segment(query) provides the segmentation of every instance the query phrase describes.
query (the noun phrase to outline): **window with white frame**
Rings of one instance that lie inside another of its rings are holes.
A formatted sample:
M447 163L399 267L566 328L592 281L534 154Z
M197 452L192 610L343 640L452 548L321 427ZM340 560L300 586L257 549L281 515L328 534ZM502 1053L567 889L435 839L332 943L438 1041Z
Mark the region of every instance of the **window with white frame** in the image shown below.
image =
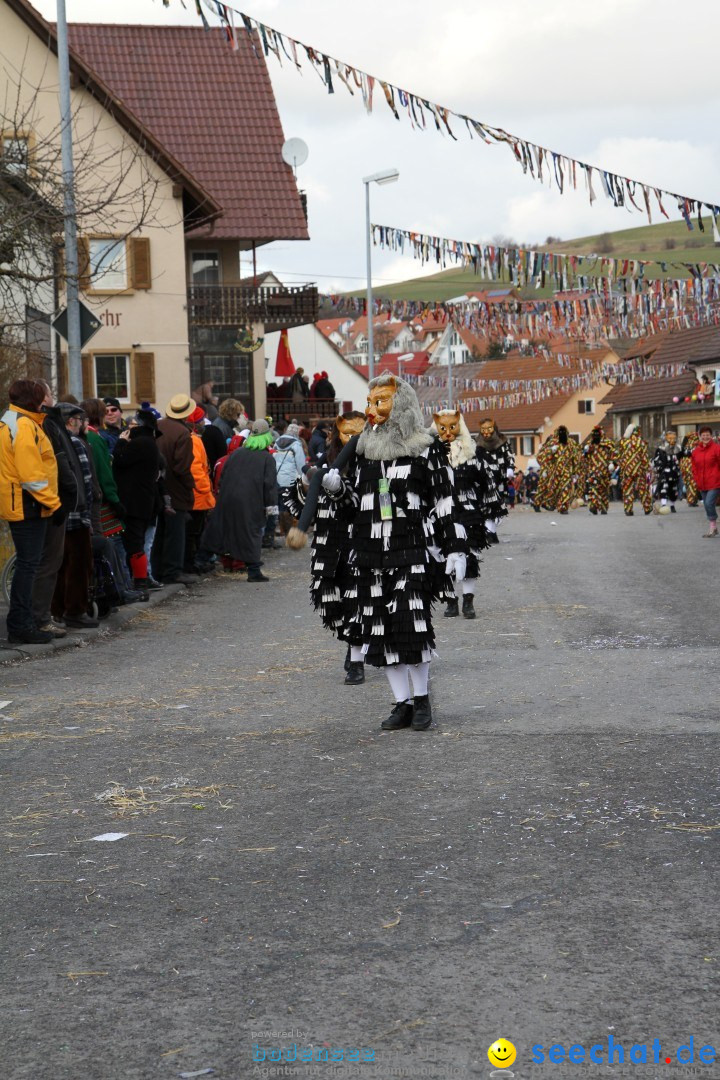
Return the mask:
M96 388L96 396L100 398L109 397L116 397L122 402L130 402L129 363L130 359L129 354L94 354L94 369Z
M90 288L95 291L116 291L126 289L128 285L127 274L127 261L126 242L124 238L90 238L89 243L90 269Z
M2 162L4 170L15 175L24 175L28 172L29 158L29 141L27 137L15 135L3 136L2 143Z
M595 414L595 399L582 399L578 401L578 410L579 414Z
M534 439L532 435L523 435L521 441L521 452L523 456L532 456L534 449Z

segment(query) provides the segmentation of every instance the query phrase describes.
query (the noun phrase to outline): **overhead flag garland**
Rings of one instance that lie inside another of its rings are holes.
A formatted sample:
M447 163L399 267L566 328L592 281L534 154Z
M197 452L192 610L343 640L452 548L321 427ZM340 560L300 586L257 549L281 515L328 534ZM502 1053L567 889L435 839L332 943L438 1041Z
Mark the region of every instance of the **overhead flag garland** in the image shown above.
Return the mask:
M554 362L582 368L566 375L552 375L520 379L466 378L451 376L453 394L452 400L460 403L465 411L485 411L510 408L540 402L561 395L571 395L582 389L591 390L602 384L609 382L628 384L640 380L677 377L688 370L684 363L664 365L658 370L653 370L637 359L613 363L559 354L546 356L549 364ZM407 381L418 388L433 388L440 391L447 390L448 377L445 371L433 375L403 376ZM420 401L421 411L427 416L438 410L438 395L434 393L432 402ZM488 361L485 368L491 372L494 363L503 361Z
M402 255L409 254L425 265L433 261L443 269L453 263L469 269L486 280L501 281L518 287L554 285L558 291L573 287L586 288L599 278L642 281L647 266L659 265L663 274L667 274L669 268L684 270L692 278L720 277L720 264L613 258L597 254L581 255L540 251L533 248L505 247L490 243L456 240L384 225L371 224L373 245Z
M653 201L663 217L670 219L663 201L674 200L689 230L694 230L693 216L700 231L705 231L703 210L709 213L714 235L718 235L720 206L714 202L670 191L582 161L438 104L345 62L285 34L219 0L195 0L202 18L201 5L218 18L234 50L238 47L235 15L241 20L255 55L260 42L265 56L272 53L282 66L283 56L301 73L305 60L320 78L329 94L335 94L336 83L341 83L351 95L361 100L368 114L372 113L376 101L382 98L397 120L405 118L413 129L424 131L430 127L458 142L455 131L465 129L470 137L489 145L506 144L524 173L542 183L554 184L559 192L584 186L592 206L600 190L617 208L633 209L646 215L651 225Z
M562 294L551 299L522 300L515 297L467 297L452 301L439 302L373 299L373 314L401 320L431 317L439 323L449 322L458 328L488 339L532 340L563 339L599 343L622 337L636 338L668 331L720 324L720 283L713 278L647 282L646 291L612 290L607 293L588 291ZM325 309L323 317L367 314L365 299L343 296L328 296L321 299Z

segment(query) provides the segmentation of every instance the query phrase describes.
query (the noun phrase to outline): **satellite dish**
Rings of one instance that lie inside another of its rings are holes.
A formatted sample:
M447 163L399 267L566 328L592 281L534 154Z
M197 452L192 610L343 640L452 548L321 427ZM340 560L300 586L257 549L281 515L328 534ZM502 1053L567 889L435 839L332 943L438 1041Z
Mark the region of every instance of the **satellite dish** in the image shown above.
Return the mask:
M285 163L291 165L294 171L307 160L309 152L307 144L301 138L292 138L285 141L281 151L282 158Z

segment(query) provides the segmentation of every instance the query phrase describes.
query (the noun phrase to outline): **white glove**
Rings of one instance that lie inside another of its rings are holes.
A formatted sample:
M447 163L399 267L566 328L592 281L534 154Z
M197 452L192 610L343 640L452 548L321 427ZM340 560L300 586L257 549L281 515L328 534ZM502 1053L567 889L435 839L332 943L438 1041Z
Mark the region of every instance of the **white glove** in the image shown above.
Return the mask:
M488 532L492 533L496 533L496 523L494 519L488 519L485 523L485 527Z
M435 561L440 562L442 561L442 555L438 546L436 545L428 545L428 551L431 556Z
M506 477L509 478L514 478L515 473L513 469L512 468L508 468L506 472Z
M339 471L336 469L331 469L323 476L322 483L322 487L329 493L333 494L339 492L342 487L342 480Z
M265 508L266 516L278 516L279 512L278 506L269 506Z
M448 556L446 564L446 573L451 577L454 573L456 581L461 581L465 579L466 565L466 555L463 553L453 552Z

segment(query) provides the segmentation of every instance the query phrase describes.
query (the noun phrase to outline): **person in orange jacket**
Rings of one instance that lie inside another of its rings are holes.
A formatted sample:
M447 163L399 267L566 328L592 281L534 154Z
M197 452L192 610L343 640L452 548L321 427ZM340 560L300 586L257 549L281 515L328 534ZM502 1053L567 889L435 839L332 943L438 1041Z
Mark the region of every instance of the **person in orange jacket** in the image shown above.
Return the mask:
M42 555L48 523L59 523L66 517L58 493L58 468L52 445L43 430L45 415L40 411L46 392L45 385L33 379L19 379L9 387L9 408L0 418L0 518L7 521L16 551L16 561L6 622L9 642L13 644L34 644L51 642L53 633L37 629L32 612L32 592L35 575Z
M194 502L186 527L186 536L185 573L203 572L210 568L214 560L212 553L206 552L199 547L199 541L204 529L208 512L214 508L216 501L214 493L207 454L202 437L205 426L205 410L199 405L186 420L191 430L193 460L191 468L194 485Z

